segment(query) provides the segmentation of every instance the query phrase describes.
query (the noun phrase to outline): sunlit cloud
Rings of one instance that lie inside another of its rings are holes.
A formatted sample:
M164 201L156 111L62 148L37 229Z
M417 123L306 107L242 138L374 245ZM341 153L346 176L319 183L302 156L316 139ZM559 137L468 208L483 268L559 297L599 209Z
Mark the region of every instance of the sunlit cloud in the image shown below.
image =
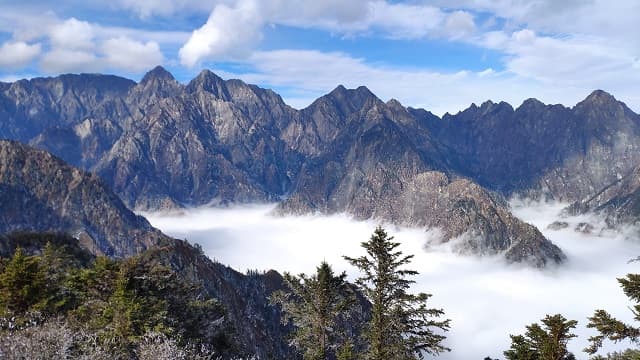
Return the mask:
M595 309L604 308L623 320L632 321L627 301L615 278L638 270L637 264L627 264L628 260L640 253L640 244L629 239L624 232L609 232L585 234L573 230L578 223L588 221L598 227L600 220L587 216L560 219L568 223L568 228L555 231L546 228L549 224L557 220L564 204L512 203L516 215L537 226L568 255L568 263L542 271L518 265L508 265L499 257L460 256L448 251L448 246L424 248L431 235L423 230L388 227L388 231L399 241L403 252L416 255L411 267L420 272L414 289L434 294L432 305L442 307L453 321L447 342L454 352L438 357L444 359L477 359L487 356L502 358L502 351L509 347L509 334L524 333L525 325L538 321L547 314L563 313L565 317L579 321L577 332L580 337L570 343L570 349L580 358L586 357L582 351L593 332L585 327L588 318ZM327 216L272 217L270 205L226 209L189 209L179 215L147 214L153 225L174 236L201 244L210 257L242 271L252 269L311 273L319 262L326 260L339 271L346 270L353 281L358 273L342 259L342 255L357 256L361 254L360 242L368 239L377 223L355 221L344 215ZM617 345L607 344L606 351L630 345L623 343Z

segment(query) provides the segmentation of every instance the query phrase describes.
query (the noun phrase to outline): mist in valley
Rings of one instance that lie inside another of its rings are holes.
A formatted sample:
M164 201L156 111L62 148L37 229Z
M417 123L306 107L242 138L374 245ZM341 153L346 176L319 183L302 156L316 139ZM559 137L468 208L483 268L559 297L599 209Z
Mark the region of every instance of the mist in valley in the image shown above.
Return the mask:
M512 201L511 205L515 215L536 226L568 255L568 261L561 266L539 270L516 264L508 264L500 257L463 256L452 252L449 244L437 245L437 231L402 228L383 224L401 245L400 249L406 254L416 255L410 267L420 272L413 290L432 293L431 306L443 308L452 325L446 343L453 351L442 355L440 359L481 359L485 356L503 359L502 352L510 346L509 334L523 334L528 323L537 322L547 314L562 313L566 318L578 320L577 337L568 346L579 359L588 357L582 351L593 331L586 328L587 319L595 309L603 308L622 320L631 322L633 316L628 307L630 303L615 280L631 272L640 272L640 263L628 261L640 255L640 241L636 240L637 229L629 228L615 232L603 230L601 220L593 215L561 218L561 211L565 204ZM209 257L241 271L274 269L280 272L312 273L321 261L326 260L338 271L346 271L352 282L359 274L343 258L343 254L354 257L365 253L359 244L368 239L378 223L371 221L355 221L346 215L279 217L270 215L275 204L226 208L197 208L170 214L157 213L145 214L152 224L172 236L200 244ZM586 222L595 226L591 233L575 231L577 225ZM629 347L627 343L616 344L606 343L604 352ZM568 227L552 231L547 226L557 220L566 222Z

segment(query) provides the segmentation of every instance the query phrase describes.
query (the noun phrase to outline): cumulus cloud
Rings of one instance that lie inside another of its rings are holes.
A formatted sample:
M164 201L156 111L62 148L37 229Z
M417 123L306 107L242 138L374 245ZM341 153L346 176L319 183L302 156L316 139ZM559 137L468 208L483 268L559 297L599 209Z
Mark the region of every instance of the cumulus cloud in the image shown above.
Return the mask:
M257 2L249 0L242 0L233 7L222 4L215 7L205 25L193 32L190 38L180 50L179 54L182 64L192 67L205 58L211 58L224 59L242 57L248 55L250 47L253 43L259 40L261 36L260 29L264 22Z
M38 43L30 44L20 41L14 42L10 41L3 43L0 47L0 66L13 69L23 67L30 63L31 61L41 53L41 45Z
M53 49L42 56L40 64L43 70L51 73L74 72L90 72L97 71L100 67L98 63L98 58L94 53L84 50L62 49Z
M547 230L545 226L557 219L563 204L514 203L515 214L537 226L567 253L569 260L564 266L543 271L504 263L500 258L487 257L483 258L459 256L443 247L425 251L424 247L429 235L422 230L387 227L388 231L399 241L403 252L416 255L410 267L420 272L413 290L433 293L432 305L443 308L452 321L452 329L448 334L447 344L454 352L438 357L444 359L477 359L487 356L501 359L503 350L509 348L509 334L523 333L527 324L538 321L547 314L563 313L567 318L580 321L577 333L581 336L570 343L570 349L580 358L588 337L594 333L584 326L595 309L605 308L623 320L632 321L633 316L627 307L628 303L615 278L638 270L637 264L627 264L628 260L640 253L640 244L626 239L623 233L584 234L573 231L573 227L580 221L597 221L588 217L568 218L569 228L558 231ZM328 217L312 216L277 218L269 216L270 205L229 209L195 209L178 216L155 214L148 216L152 224L177 237L201 244L208 255L241 271L252 269L311 273L320 261L327 260L338 271L347 271L352 282L358 273L342 259L342 255L357 256L363 253L359 243L368 239L376 224L372 222L358 222L341 215ZM630 345L623 343L617 345L607 344L606 351Z
M75 18L70 18L51 27L48 33L52 46L58 48L63 48L73 50L88 50L94 47L94 27L88 22L79 20Z
M239 0L232 4L223 3L216 5L212 11L206 24L193 32L191 37L180 50L180 59L183 65L193 66L204 60L216 60L237 59L248 56L262 36L262 29L269 24L276 24L307 28L317 28L348 36L371 33L384 37L398 39L414 39L428 37L458 38L471 34L475 29L474 17L469 13L462 11L447 12L432 6L420 4L408 4L383 1L357 0L346 3L336 0L317 2L298 0Z
M144 43L133 40L127 37L119 37L106 40L101 48L104 55L104 59L109 67L120 69L125 69L134 72L141 72L149 69L155 65L163 63L163 56L158 43L150 41Z

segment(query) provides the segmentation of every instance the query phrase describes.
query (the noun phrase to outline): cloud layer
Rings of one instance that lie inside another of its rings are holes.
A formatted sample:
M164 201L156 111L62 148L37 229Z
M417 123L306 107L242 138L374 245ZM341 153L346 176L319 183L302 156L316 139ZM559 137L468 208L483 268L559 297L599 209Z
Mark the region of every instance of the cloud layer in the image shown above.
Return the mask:
M597 225L597 219L586 217L563 219L571 224L568 228L558 231L546 230L546 226L557 219L562 204L514 203L515 214L537 226L567 253L569 260L564 266L543 271L505 264L500 258L482 258L458 256L443 247L424 249L430 235L422 230L387 228L402 243L402 252L416 255L411 267L420 272L414 289L433 293L433 305L444 309L453 322L447 342L454 352L439 357L443 359L477 359L487 356L502 358L502 352L509 347L509 334L523 333L526 325L539 320L546 314L562 313L568 318L580 321L577 333L581 336L569 345L579 358L585 357L581 351L592 332L585 328L587 318L596 309L603 307L624 320L631 321L632 315L627 307L629 303L614 278L638 271L638 263L627 264L628 260L640 254L640 244L627 239L624 233L581 234L572 229L578 222L589 221ZM201 244L209 256L240 270L253 269L311 273L319 262L326 260L339 271L346 270L352 281L358 274L342 259L342 255L357 256L361 254L360 242L368 239L376 224L372 222L356 222L345 216L318 217L314 216L276 218L269 216L270 206L259 206L229 209L194 209L177 216L151 214L149 218L153 225L177 237ZM622 347L629 344L608 345L607 351Z

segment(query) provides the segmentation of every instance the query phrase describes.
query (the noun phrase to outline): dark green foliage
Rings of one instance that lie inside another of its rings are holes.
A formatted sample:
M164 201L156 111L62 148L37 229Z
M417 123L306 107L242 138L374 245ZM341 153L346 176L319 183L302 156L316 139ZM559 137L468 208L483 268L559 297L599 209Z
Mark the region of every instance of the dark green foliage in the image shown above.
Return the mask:
M636 360L640 359L640 350L627 349L626 351L610 353L605 356L598 355L591 358L591 360Z
M349 343L346 337L346 331L339 326L344 323L350 312L356 303L356 296L345 280L346 272L336 276L328 263L324 262L316 268L316 274L309 277L304 274L294 276L288 273L284 273L284 281L289 291L276 291L271 297L271 302L281 306L283 315L282 321L285 325L292 323L295 329L292 335L292 344L302 353L304 359L313 360L321 360L338 357L345 359L354 359L354 353L353 344Z
M109 351L111 358L131 358L145 334L159 334L181 345L202 343L215 349L217 353L223 353L232 347L232 340L227 336L233 333L224 320L225 311L215 299L203 298L201 288L179 278L177 274L151 257L141 256L118 261L100 257L84 266L84 258L78 259L67 253L65 245L55 246L50 242L41 249L32 251L40 255L26 255L19 246L10 259L3 259L0 268L0 335L44 322L51 318L61 318L71 332L94 334L96 343Z
M624 340L628 340L636 344L640 344L640 328L638 327L621 322L604 310L596 310L593 316L589 318L589 322L587 327L595 329L600 333L589 338L590 344L584 351L590 354L595 354L602 345L605 339L615 342ZM640 274L629 274L624 278L619 278L618 281L621 285L625 294L635 303L632 309L635 321L640 321Z
M450 350L441 344L445 336L435 331L445 332L449 329L450 320L437 320L445 314L442 310L427 308L427 301L432 295L424 293L414 294L407 293L413 281L405 278L418 274L414 271L403 268L410 263L413 255L404 256L401 251L395 250L400 244L393 241L393 237L389 237L382 227L378 227L368 241L361 244L368 254L358 258L344 257L364 274L355 281L364 295L372 304L371 320L365 335L368 344L367 359L376 360L387 360L423 358L424 354L437 354Z
M504 352L505 358L511 360L571 360L575 359L574 355L567 350L567 344L571 339L577 336L571 332L576 326L578 321L572 320L568 320L559 314L551 316L547 315L542 321L543 327L536 322L526 327L526 333L523 335L511 335L512 344L510 349Z
M93 261L95 257L85 249L81 248L77 240L67 234L62 233L48 232L37 233L31 232L16 232L6 235L0 235L0 258L10 258L18 247L22 248L26 255L41 255L47 244L51 244L53 248L57 249L59 253L65 254L67 261L70 261L78 267L86 267Z
M40 263L40 258L32 256L26 256L21 248L17 248L12 258L3 267L0 277L0 313L6 316L15 313L23 313L39 304L43 297L42 290L45 290L46 280L45 273Z

